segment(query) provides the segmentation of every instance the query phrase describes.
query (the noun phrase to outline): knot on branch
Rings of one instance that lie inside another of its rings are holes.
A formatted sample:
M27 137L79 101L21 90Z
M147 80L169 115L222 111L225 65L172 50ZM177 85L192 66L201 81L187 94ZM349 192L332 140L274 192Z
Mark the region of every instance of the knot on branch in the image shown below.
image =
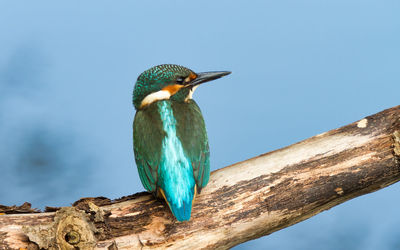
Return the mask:
M47 226L24 227L23 230L25 234L29 236L29 240L37 244L39 248L52 249L64 249L68 250L79 249L92 249L95 245L97 241L95 234L97 230L90 218L90 215L86 214L85 212L74 207L64 207L56 212L53 223ZM96 220L100 220L104 213L99 213ZM98 213L100 209L96 205L92 204L93 209L97 208Z

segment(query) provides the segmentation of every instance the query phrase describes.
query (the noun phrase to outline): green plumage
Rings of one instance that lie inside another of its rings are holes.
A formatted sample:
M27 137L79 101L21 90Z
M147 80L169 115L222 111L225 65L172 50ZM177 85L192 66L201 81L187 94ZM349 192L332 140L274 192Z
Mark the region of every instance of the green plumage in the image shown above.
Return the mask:
M156 191L158 175L158 169L161 158L161 153L162 141L166 134L162 127L162 122L159 115L156 103L152 103L146 110L138 110L136 113L133 125L133 137L135 158L140 178L146 190L150 192L154 192Z

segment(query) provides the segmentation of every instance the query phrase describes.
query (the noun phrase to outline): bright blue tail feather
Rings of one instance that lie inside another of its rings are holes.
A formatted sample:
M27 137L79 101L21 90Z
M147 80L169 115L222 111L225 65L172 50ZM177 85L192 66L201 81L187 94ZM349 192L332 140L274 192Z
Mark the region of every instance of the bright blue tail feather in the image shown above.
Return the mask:
M191 189L190 187L186 190L187 192L187 196L181 197L177 196L177 192L166 192L165 195L166 200L173 214L179 222L180 221L189 221L191 216L192 205L195 194L194 193L196 190L194 186Z
M191 216L192 205L192 201L184 201L182 205L182 206L179 207L175 205L171 204L170 205L172 212L178 221L189 221Z

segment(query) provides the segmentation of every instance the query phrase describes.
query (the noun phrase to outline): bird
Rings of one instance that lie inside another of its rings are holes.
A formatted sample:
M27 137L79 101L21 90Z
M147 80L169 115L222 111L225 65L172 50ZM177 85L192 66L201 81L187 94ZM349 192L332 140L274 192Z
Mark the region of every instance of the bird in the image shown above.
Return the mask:
M151 68L140 74L134 86L132 102L136 112L133 124L133 149L136 163L141 182L146 190L154 194L156 198L164 199L172 213L179 222L190 220L193 203L197 194L207 185L210 175L210 153L207 133L203 116L199 107L193 99L193 93L200 84L220 78L231 73L230 71L217 71L196 73L188 68L173 64L162 64Z

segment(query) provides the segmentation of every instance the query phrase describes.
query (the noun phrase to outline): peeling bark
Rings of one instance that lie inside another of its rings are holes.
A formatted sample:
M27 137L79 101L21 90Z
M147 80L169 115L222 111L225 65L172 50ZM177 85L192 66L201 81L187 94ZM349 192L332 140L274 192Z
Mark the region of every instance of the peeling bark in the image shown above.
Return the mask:
M155 199L149 193L140 193L112 201L103 197L81 199L68 208L48 208L46 213L18 214L0 215L0 249L36 249L40 248L61 249L125 249L148 248L199 249L206 248L225 249L246 241L266 235L299 222L352 198L380 189L400 180L400 105L343 127L310 138L292 145L233 165L213 172L208 185L197 198L193 208L191 221L178 223L163 202ZM3 213L32 212L38 211L20 210L3 206Z

